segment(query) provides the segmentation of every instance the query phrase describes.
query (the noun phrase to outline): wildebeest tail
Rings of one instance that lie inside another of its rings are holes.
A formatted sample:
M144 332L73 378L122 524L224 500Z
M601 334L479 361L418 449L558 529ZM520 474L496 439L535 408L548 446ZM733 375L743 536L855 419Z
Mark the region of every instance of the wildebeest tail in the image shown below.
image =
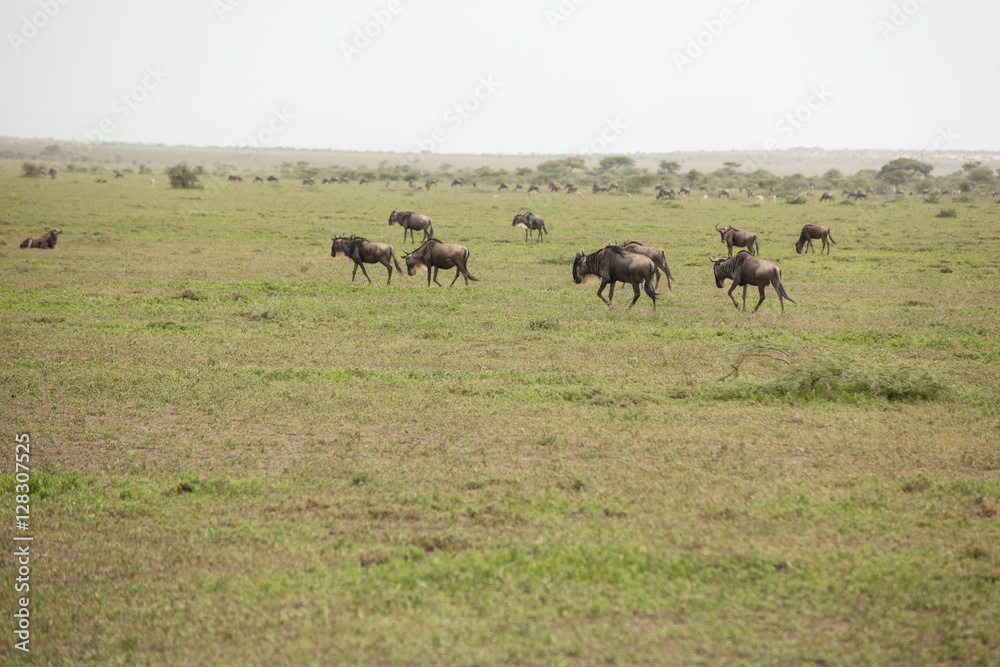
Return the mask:
M828 233L828 237L829 241L833 244L835 244L835 242L832 236L832 233Z
M644 288L645 292L653 302L655 308L656 297L657 295L653 287L651 278L647 278L644 282Z
M394 253L392 255L392 259L395 266L396 271L403 275L403 270L398 262L396 257Z
M466 277L470 280L478 282L479 279L471 275L467 268L467 260L469 256L467 252L462 259L462 271Z
M779 278L777 285L781 297L787 300L792 303L796 303L796 301L789 296L785 290Z
M428 233L429 237L433 238L434 234L433 225L432 226L432 221L429 221L428 226Z

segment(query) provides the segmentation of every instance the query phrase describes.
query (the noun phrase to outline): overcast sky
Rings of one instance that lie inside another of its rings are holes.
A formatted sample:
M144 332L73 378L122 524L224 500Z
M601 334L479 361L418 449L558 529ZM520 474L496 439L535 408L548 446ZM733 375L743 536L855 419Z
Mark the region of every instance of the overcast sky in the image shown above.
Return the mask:
M240 0L173 0L164 3L115 0L4 0L0 13L0 135L66 141L113 141L215 146L259 145L348 150L431 151L437 153L618 153L806 147L842 148L1000 150L1000 4L994 0L721 0L710 2L631 0L505 0L383 0L347 2Z

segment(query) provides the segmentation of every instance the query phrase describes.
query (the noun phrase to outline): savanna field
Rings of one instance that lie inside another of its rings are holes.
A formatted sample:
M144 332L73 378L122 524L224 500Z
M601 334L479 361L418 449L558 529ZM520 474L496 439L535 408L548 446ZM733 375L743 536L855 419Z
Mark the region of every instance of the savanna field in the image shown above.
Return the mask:
M217 184L198 190L170 189L163 174L97 183L85 172L29 180L7 162L0 172L0 432L3 438L4 629L0 659L13 664L816 664L997 664L1000 658L1000 323L997 212L992 197L873 196L860 200L764 204L742 198L655 202L653 193L591 195L505 193L494 199L495 185L413 191L404 184ZM351 233L413 251L387 219L394 208L428 214L439 239L468 246L474 283L427 287L426 276L387 275L378 264L351 284L351 261L331 256L331 236ZM645 294L630 311L631 289L619 287L611 311L595 296L599 282L575 285L570 272L577 250L597 251L611 240L663 247L676 283L669 292L663 279L655 312ZM772 288L757 314L738 312L715 283L709 256L724 253L715 224L755 231L762 257L779 264L790 302L783 316ZM14 650L15 435L30 434L31 654ZM797 255L793 246L804 224L829 225L836 243L829 255ZM511 218L529 208L547 221L544 243L527 243ZM21 250L20 241L57 225L64 229L55 250Z

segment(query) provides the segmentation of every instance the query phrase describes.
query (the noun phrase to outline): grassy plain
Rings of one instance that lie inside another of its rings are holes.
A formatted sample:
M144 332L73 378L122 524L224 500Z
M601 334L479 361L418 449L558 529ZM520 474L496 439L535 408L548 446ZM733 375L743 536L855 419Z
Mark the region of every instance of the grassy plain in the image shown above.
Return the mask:
M32 656L34 663L273 664L993 664L1000 653L1000 407L995 204L989 199L876 198L859 203L757 205L743 200L657 204L651 195L492 197L492 189L385 190L383 184L318 186L234 184L180 192L137 176L100 185L85 173L31 180L0 171L0 365L3 507L14 507L14 434L31 434ZM350 262L329 257L333 233L355 233L410 250L386 219L394 207L429 214L439 238L469 246L474 285L428 289L425 276L386 278L382 267L368 267L374 283L350 282ZM630 312L622 291L610 311L595 296L597 284L573 285L571 259L581 246L594 251L611 239L663 246L677 283L653 312L645 295ZM716 222L757 231L763 256L782 266L785 287L795 300L781 316L773 291L756 315L738 313L714 283L708 256L722 252ZM806 222L831 226L836 243L830 256L797 256L792 245ZM542 244L527 244L510 219L526 207L545 217L551 233ZM65 230L55 251L19 250L20 240L57 224ZM5 589L16 576L12 557L3 557L0 574ZM20 661L5 630L0 660ZM15 600L7 587L2 614L12 619ZM11 545L12 515L2 533Z

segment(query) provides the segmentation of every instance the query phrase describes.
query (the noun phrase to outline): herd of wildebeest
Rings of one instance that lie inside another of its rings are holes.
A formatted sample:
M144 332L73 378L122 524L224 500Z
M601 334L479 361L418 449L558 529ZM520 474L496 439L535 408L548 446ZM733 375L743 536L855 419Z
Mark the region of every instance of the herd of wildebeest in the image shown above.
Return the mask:
M631 284L634 294L630 310L644 291L656 307L657 291L661 273L666 276L669 290L673 279L663 249L632 241L621 245L612 243L594 253L577 252L572 265L573 281L578 284L591 275L601 280L597 295L610 309L616 283ZM765 299L765 288L770 284L777 293L782 314L785 300L795 303L783 288L780 267L759 257L760 247L756 233L728 226L716 226L721 242L727 246L728 256L716 258L710 253L717 288L723 288L726 280L732 281L728 294L737 310L741 308L732 292L738 287L743 286L742 311L746 310L747 289L755 285L759 291L759 300L752 312L756 312ZM421 246L403 254L409 276L427 269L428 282L443 286L437 279L438 270L457 270L450 286L462 275L466 283L478 280L468 270L469 249L463 245L443 242L435 236L432 219L420 213L393 209L389 217L389 224L402 226L404 244L407 237L415 244L415 232L422 232ZM365 264L382 264L388 271L387 284L391 284L392 270L403 273L392 244L371 242L361 236L334 236L331 256L348 258L353 261L352 283L359 268L371 284ZM829 253L834 241L828 227L810 224L803 227L795 247L797 254L814 251L813 240L822 242L821 252ZM525 230L525 241L541 242L548 232L543 218L529 211L516 213L510 225ZM62 228L47 229L43 236L23 240L21 248L54 249ZM734 256L733 247L744 248ZM602 293L610 285L607 299Z

